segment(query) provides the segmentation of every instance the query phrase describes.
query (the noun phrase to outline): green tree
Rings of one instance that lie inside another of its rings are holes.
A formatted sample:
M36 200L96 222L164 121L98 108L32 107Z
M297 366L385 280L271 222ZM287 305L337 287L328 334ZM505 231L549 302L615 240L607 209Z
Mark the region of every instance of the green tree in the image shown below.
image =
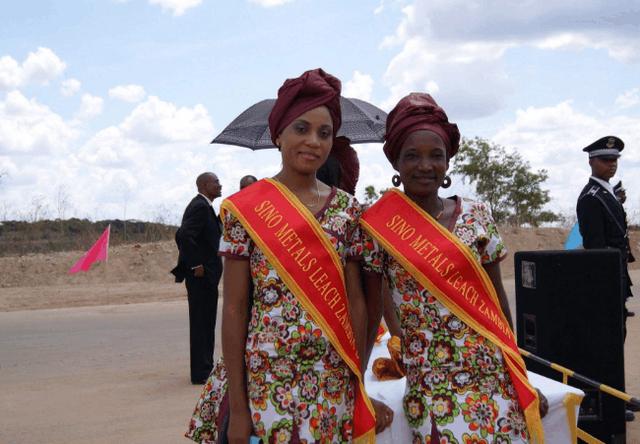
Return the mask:
M373 185L369 185L365 187L365 197L364 204L365 206L369 206L373 204L379 197L378 193Z
M389 188L381 189L380 191L376 191L375 187L373 185L369 185L365 187L365 198L363 204L365 208L370 206L374 204Z
M463 181L474 185L477 195L491 206L494 219L499 223L508 222L517 225L528 223L536 227L543 222L548 222L558 220L559 216L549 211L543 211L544 205L550 201L549 192L540 188L548 177L547 171L543 169L533 172L528 162L517 152L509 152L503 147L480 138L463 139L458 154L454 158L451 173L463 176Z

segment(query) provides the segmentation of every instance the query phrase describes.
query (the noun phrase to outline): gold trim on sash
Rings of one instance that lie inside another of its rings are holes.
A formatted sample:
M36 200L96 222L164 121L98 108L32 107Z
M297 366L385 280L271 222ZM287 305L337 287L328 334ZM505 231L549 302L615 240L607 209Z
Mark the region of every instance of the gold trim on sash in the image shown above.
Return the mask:
M310 314L358 380L354 410L354 443L375 443L375 417L372 405L365 391L355 340L355 334L351 324L343 265L335 248L314 216L285 186L275 180L264 179L224 200L221 207L222 211L230 211L240 222L303 308ZM288 234L298 239L310 257L304 265L293 259L282 242L284 229ZM324 277L322 288L330 288L323 293L313 278L320 271ZM269 215L268 221L263 218L268 211ZM331 298L327 296L332 289Z
M394 188L390 190L362 215L361 224L366 231L426 289L454 314L478 333L488 339L502 351L503 358L518 394L518 401L524 413L532 440L544 443L542 423L539 414L537 392L529 384L524 361L518 350L514 335L501 308L495 289L488 275L469 248L399 190ZM465 289L464 294L451 281L454 276L462 281ZM425 255L429 245L433 248ZM437 255L430 259L436 250Z

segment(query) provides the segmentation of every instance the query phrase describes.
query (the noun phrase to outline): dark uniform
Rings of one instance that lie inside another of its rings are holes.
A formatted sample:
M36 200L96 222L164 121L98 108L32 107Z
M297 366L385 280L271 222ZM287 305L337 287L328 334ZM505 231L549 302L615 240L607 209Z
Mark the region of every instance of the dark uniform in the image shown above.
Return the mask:
M615 248L620 250L623 264L622 277L622 287L625 298L632 296L630 287L632 285L627 268L627 264L630 258L630 251L625 210L618 199L599 182L591 178L580 194L577 204L577 214L580 232L583 239L583 245L585 249L609 248ZM597 157L619 157L624 144L618 137L608 136L597 141L582 150L590 153L590 158Z
M626 189L622 186L622 182L620 181L613 187L614 193L617 199L623 206L623 210L625 218L625 222L628 221L627 215L624 209L624 204L626 200ZM629 238L627 236L627 242L628 258L627 262L630 263L635 262L635 257L633 256L629 242ZM628 227L628 222L627 225Z
M186 281L188 299L190 327L190 357L191 379L192 383L205 383L213 367L214 340L218 298L218 285L222 272L222 262L218 254L221 227L219 219L206 198L199 194L188 205L183 216L181 226L175 235L179 251L178 265L171 271L176 277L176 282ZM204 265L204 277L194 277L193 267Z

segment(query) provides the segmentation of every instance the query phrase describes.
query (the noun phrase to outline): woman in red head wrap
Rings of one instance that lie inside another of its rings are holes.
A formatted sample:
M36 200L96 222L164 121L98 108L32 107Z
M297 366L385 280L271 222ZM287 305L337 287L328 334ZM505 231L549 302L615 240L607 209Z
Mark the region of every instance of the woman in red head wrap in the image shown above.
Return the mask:
M397 173L392 179L396 187L402 184L404 193L396 189L388 192L361 217L365 232L365 271L385 276L400 321L403 343L403 363L408 378L404 400L405 414L413 432L413 442L481 442L521 443L540 436L541 428L536 391L527 385L526 372L511 365L521 361L513 337L509 306L502 283L499 263L506 255L506 249L488 207L482 203L455 196L442 198L438 191L451 185L447 173L450 159L458 151L460 134L456 125L449 122L446 113L429 94L413 93L400 100L388 116L384 152ZM503 353L509 354L508 366Z
M216 366L198 404L187 436L197 441L205 437L215 443L222 433L219 419L224 412L223 393L228 386L229 425L227 435L230 443L246 443L251 433L266 442L373 442L375 422L368 399L362 397L357 378L359 364L358 353L364 346L363 332L365 307L359 277L362 248L359 225L360 206L354 197L334 187L329 187L316 179L316 172L327 159L341 122L340 105L340 81L319 68L283 82L269 119L270 136L282 155L282 169L272 178L259 181L230 197L222 203L223 233L219 253L225 257L222 341L225 367ZM353 420L359 406L368 408L370 422L364 423ZM356 339L352 342L339 342L342 337ZM248 295L250 278L253 284L253 293ZM333 313L342 321L334 324ZM322 311L329 304L330 312Z

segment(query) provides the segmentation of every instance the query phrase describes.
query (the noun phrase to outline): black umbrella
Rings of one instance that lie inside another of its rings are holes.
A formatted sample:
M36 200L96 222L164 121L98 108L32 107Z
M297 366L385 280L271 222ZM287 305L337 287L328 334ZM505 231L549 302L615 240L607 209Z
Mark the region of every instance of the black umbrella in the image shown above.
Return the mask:
M267 99L253 105L243 112L226 127L211 143L234 145L250 148L254 150L272 148L277 148L272 144L268 123L268 117L276 99ZM349 138L352 144L360 143L383 142L387 114L377 107L365 101L353 98L340 97L342 116L342 124L337 136L345 136Z

